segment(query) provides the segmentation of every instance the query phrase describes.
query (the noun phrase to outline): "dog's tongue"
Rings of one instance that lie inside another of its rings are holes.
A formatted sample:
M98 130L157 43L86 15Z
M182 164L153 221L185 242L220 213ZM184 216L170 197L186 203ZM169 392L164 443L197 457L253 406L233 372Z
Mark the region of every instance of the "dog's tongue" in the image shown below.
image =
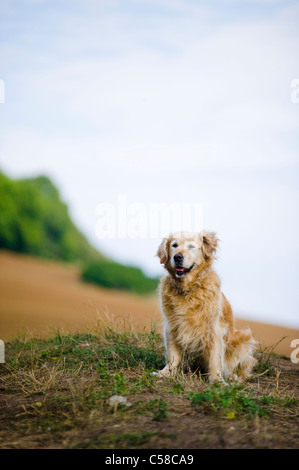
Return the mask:
M176 271L181 272L182 272L186 269L184 268L176 268Z

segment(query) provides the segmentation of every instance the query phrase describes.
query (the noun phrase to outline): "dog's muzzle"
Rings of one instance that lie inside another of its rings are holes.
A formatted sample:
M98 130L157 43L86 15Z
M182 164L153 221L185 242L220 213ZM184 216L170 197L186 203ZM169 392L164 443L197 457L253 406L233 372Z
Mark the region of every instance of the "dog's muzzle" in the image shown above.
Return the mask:
M193 264L190 268L186 268L183 266L184 256L180 253L176 253L178 254L174 255L175 269L176 275L181 276L185 275L186 274L191 271L191 270L194 266Z

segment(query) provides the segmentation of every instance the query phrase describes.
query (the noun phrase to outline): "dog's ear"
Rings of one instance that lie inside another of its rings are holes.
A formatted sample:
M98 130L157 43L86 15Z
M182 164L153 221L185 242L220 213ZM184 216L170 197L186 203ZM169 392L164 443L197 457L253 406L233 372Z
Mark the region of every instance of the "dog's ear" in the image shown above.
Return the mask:
M205 258L208 259L212 258L215 254L217 249L219 240L214 232L210 232L202 231L200 235L202 242L202 248Z
M170 238L164 238L158 248L158 250L156 254L160 259L160 263L163 264L164 264L168 261L169 253L169 248Z

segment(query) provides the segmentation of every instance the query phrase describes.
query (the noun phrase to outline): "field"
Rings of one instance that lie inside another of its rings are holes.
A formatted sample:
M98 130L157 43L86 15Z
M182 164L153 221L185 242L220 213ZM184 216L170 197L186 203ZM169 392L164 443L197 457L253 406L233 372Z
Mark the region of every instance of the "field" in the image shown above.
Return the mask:
M80 279L80 269L73 265L44 260L24 255L20 255L0 250L0 336L4 341L22 331L31 334L45 337L58 328L63 331L74 333L78 331L86 330L95 325L100 318L105 317L106 312L115 317L126 327L132 323L137 330L141 330L145 327L150 327L151 322L160 321L159 307L156 297L142 297L124 292L106 289L83 283Z
M134 331L141 331L145 328L149 329L152 324L157 324L157 331L161 332L161 316L157 296L142 297L124 292L106 289L83 283L80 279L80 270L75 266L62 263L48 261L4 251L0 251L0 338L5 341L22 331L27 337L31 335L45 337L57 330L73 333L92 330L101 319L105 319L107 313L120 325L125 329L130 329L133 324ZM275 348L275 352L289 357L292 350L290 346L291 340L299 337L299 331L283 327L237 319L236 326L241 327L250 326L256 338L260 341L262 347L270 346L279 343Z
M59 333L47 340L25 339L20 337L9 343L6 349L6 364L1 365L0 384L0 417L1 421L0 448L64 448L137 449L142 448L161 449L230 448L297 448L299 441L299 425L298 392L299 366L272 354L259 354L259 362L251 379L243 385L209 385L205 377L189 370L174 377L162 380L151 375L152 371L161 367L164 359L161 336L153 330L142 333L123 333L114 328L114 324L106 324L106 328L101 333L69 335L64 336Z
M150 449L241 448L299 448L299 416L298 401L299 365L290 361L290 339L299 338L298 331L262 324L246 322L263 342L253 376L247 383L210 386L206 377L190 369L190 363L185 362L185 370L168 379L158 379L150 373L162 367L164 358L158 303L156 297L145 298L83 284L79 278L79 270L73 266L2 252L0 256L0 337L5 340L5 364L0 364L0 448L55 448ZM288 335L274 350L283 356L274 355L272 346ZM112 396L122 397L119 402L111 400Z

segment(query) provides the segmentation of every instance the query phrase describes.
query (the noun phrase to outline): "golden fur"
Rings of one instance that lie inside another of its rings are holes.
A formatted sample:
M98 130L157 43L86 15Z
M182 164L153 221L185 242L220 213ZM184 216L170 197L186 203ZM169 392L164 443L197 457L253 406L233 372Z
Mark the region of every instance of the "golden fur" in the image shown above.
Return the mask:
M207 232L195 233L179 232L163 240L158 249L157 255L169 274L160 281L160 289L161 305L164 317L164 334L167 362L165 368L158 372L158 376L168 376L175 371L182 361L183 353L186 352L198 358L205 372L209 374L210 382L214 382L248 377L256 361L253 356L256 342L253 338L250 329L239 331L234 328L233 314L230 304L221 291L220 280L212 266L218 242L215 234Z

